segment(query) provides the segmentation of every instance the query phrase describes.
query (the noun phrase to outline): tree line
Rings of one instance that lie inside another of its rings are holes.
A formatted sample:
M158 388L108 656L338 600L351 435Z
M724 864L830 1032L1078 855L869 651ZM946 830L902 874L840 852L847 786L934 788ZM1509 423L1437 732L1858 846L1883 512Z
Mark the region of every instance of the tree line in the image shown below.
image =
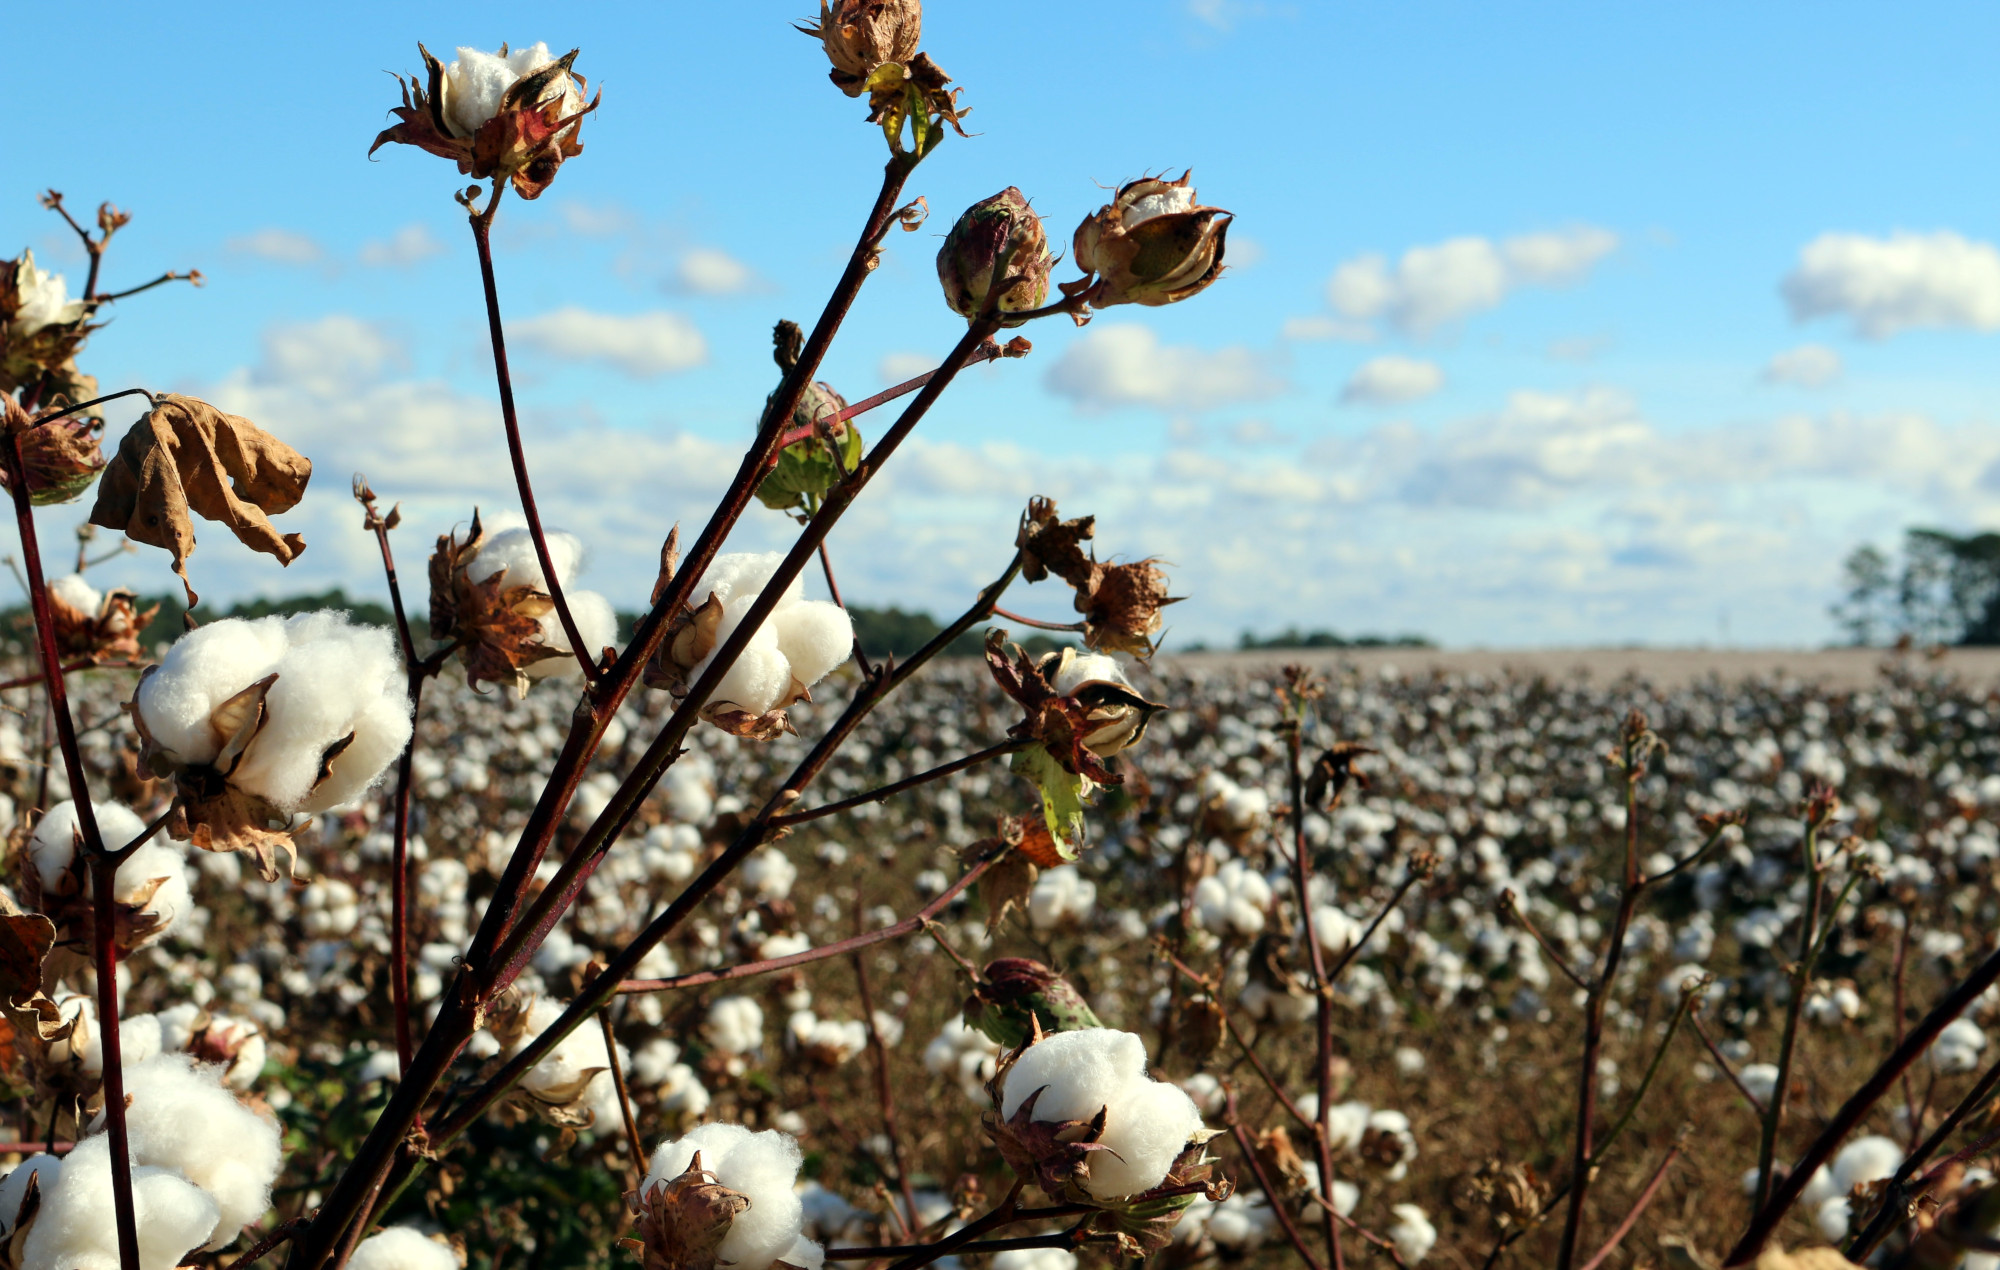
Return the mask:
M2000 646L2000 532L1961 535L1934 528L1911 528L1906 532L1899 560L1871 543L1856 548L1843 565L1843 597L1830 610L1852 645L1871 645L1908 640L1919 645Z

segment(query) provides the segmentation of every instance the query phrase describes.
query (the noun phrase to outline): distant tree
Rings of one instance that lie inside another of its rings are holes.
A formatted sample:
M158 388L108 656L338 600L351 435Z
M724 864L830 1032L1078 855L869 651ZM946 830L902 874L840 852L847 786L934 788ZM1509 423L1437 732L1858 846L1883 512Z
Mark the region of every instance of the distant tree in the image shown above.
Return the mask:
M1854 644L1868 644L1892 634L1928 645L2000 646L2000 532L1961 535L1938 529L1915 527L1906 532L1899 571L1882 551L1867 545L1851 553L1843 566L1845 597L1831 610Z
M1271 649L1380 648L1427 648L1436 646L1428 637L1411 634L1389 636L1369 635L1346 637L1327 630L1303 631L1294 626L1274 634L1261 636L1247 630L1239 636L1238 647L1243 650Z
M1893 575L1891 558L1873 544L1866 544L1850 553L1843 565L1844 599L1830 607L1832 614L1847 633L1849 643L1855 646L1868 646L1881 642L1896 625L1897 582Z

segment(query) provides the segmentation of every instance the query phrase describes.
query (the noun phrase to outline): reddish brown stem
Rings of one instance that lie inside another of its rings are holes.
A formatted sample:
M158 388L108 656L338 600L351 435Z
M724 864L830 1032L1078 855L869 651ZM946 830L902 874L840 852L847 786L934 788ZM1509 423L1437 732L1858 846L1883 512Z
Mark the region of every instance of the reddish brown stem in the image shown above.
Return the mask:
M915 1222L917 1209L914 1191L903 1156L892 1088L889 1056L875 1021L872 991L863 955L857 951L851 958L856 977L862 1015L873 1063L878 1106L882 1121L882 1130L888 1142L890 1161L896 1175L896 1181L911 1221Z
M1295 1251L1309 1270L1324 1270L1307 1244L1284 1200L1283 1193L1274 1187L1264 1169L1247 1130L1238 1119L1235 1094L1232 1089L1227 1096L1225 1120L1247 1165Z
M99 662L92 656L87 656L60 668L63 675L93 668L116 669L136 668L147 664L142 662ZM39 671L32 674L0 683L0 691L37 685L43 682L43 673Z
M487 311L489 330L506 438L515 481L546 591L552 601L570 650L579 662L586 683L594 683L599 675L593 650L586 649L553 564L527 468L512 385L490 245L490 227L506 185L498 178L491 182L492 194L484 211L469 218L477 249Z
M1334 1180L1330 1148L1330 1124L1333 1076L1332 983L1313 917L1310 884L1311 869L1304 829L1304 785L1300 766L1304 703L1287 732L1288 779L1290 788L1292 840L1292 875L1316 993L1316 1078L1318 1105L1318 1124L1313 1143L1323 1203L1324 1233L1333 1270L1345 1270L1345 1259L1334 1207Z
M112 1161L112 1185L121 1270L139 1270L139 1255L125 1112L116 971L114 896L118 861L106 852L92 802L55 639L53 618L41 563L29 486L17 432L12 433L0 450L14 506L48 704L69 782L92 884L94 965L98 983L98 1007L102 1044L102 1081Z
M646 1159L640 1134L635 1121L626 1082L618 1055L618 1047L609 1010L599 1013L608 1062L620 1108L622 1122L631 1156L634 1176L643 1179L646 1167Z
M821 418L813 424L801 425L789 429L780 434L778 449L809 439L823 427L829 427L842 421L853 418L924 387L939 372L934 370L919 375ZM1003 356L998 349L981 351L968 361L967 365L974 365Z
M407 676L406 689L411 704L412 732L398 760L396 789L393 802L392 881L392 968L391 994L400 1073L407 1074L414 1051L412 1035L409 966L409 875L408 846L413 759L425 672L417 660L401 592L387 522L375 512L372 492L361 498L367 513L366 519L378 542ZM356 477L357 496L368 489L364 481Z
M1024 749L1033 743L1032 739L1010 739L918 774L862 794L804 811L774 817L772 824L779 828L818 819L867 804L880 802L907 790L954 774L989 760Z
M1631 1231L1664 1182L1670 1168L1682 1151L1682 1145L1677 1142L1667 1153L1626 1215L1601 1248L1582 1266L1580 1270L1598 1270Z
M625 994L670 991L758 976L853 953L864 948L913 934L921 929L983 875L993 862L990 857L977 863L917 914L889 926L854 936L846 940L782 957L691 973L665 979L627 979L620 982L618 992Z
M1035 629L1060 632L1079 633L1084 630L1084 624L1080 622L1060 623L1032 618L1005 610L996 608L995 616Z

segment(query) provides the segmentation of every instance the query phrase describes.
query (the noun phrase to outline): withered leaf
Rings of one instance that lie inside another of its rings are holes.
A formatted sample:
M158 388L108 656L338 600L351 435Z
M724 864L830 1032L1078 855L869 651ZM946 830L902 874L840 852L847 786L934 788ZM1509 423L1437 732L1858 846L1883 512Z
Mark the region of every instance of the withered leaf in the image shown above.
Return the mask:
M1027 900L1036 880L1038 871L1034 863L1016 849L989 867L978 883L979 898L986 911L986 924L989 931L998 929L1004 922L1010 910L1017 907L1025 914Z
M301 500L312 471L310 460L246 419L226 414L207 402L175 394L163 394L121 441L100 482L90 523L123 531L133 540L168 550L186 588L185 562L196 546L190 512L226 525L244 545L289 564L307 545L299 534L280 534L267 517L292 509ZM188 588L190 607L199 598Z
M67 1035L74 1025L73 1021L64 1021L55 1005L42 991L42 966L57 940L55 926L47 917L37 914L10 912L0 916L0 990L10 1008L34 1014L38 1033L43 1040L55 1040Z

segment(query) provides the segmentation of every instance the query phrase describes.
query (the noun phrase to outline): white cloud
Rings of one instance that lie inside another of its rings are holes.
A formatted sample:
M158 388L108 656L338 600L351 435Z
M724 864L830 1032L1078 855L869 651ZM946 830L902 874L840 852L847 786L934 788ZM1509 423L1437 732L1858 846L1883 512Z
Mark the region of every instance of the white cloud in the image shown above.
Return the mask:
M1291 341L1310 341L1339 340L1362 343L1372 342L1376 337L1375 329L1368 323L1322 315L1289 317L1285 320L1281 329L1282 338Z
M878 379L886 385L895 385L937 368L938 358L932 354L904 351L897 351L884 355L878 363L877 372Z
M669 289L683 293L711 296L739 295L756 284L756 276L750 268L727 253L714 248L699 248L687 252L680 258Z
M1518 236L1498 242L1481 236L1466 236L1408 249L1392 264L1383 254L1365 254L1339 264L1328 283L1328 300L1339 315L1354 324L1384 321L1407 334L1422 336L1476 313L1496 308L1512 290L1524 285L1557 286L1578 282L1619 244L1611 230L1582 225L1571 229Z
M1848 316L1859 335L1881 340L1904 330L1926 328L2000 329L2000 252L1992 244L1970 240L1950 230L1925 234L1903 231L1881 238L1839 233L1825 233L1802 248L1797 265L1780 286L1794 318L1800 321L1826 316Z
M228 240L226 247L230 252L278 264L301 266L317 264L326 258L326 252L316 240L303 234L278 228L267 228Z
M407 363L403 348L379 326L347 315L330 315L312 322L271 327L263 336L263 361L253 374L259 383L294 385L313 392L332 394L379 380L387 372Z
M1762 378L1766 383L1783 384L1810 389L1824 387L1838 379L1843 369L1842 359L1837 351L1823 345L1807 344L1783 351L1773 356L1763 369Z
M1083 338L1070 345L1044 379L1051 391L1093 409L1142 404L1172 411L1199 411L1222 405L1266 399L1284 391L1288 385L1272 366L1268 356L1238 345L1212 351L1186 346L1166 347L1151 328L1135 325L1092 327Z
M371 241L363 245L358 254L359 263L370 267L408 268L445 251L445 247L424 223L413 223L404 226L388 239Z
M701 365L707 358L706 342L698 329L683 315L661 311L619 315L600 313L568 306L512 325L511 333L519 343L559 360L604 362L636 378L648 378Z
M1425 360L1389 355L1371 359L1357 368L1342 391L1341 401L1363 404L1391 404L1412 402L1433 395L1444 385L1444 374L1437 364Z

